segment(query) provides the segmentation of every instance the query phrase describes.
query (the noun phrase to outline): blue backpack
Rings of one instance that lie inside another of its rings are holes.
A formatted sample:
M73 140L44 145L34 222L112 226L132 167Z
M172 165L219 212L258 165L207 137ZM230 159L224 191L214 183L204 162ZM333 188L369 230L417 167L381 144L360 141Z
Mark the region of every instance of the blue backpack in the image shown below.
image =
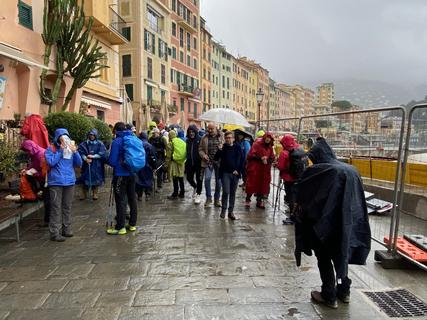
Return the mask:
M133 173L137 173L140 170L145 167L146 161L146 156L142 141L134 135L131 135L123 137L124 160L124 164L127 169Z

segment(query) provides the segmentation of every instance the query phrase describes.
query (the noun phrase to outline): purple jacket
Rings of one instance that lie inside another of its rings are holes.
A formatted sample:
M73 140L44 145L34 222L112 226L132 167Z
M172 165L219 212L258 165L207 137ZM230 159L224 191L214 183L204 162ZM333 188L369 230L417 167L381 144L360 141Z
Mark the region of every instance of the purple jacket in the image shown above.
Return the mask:
M30 160L31 160L26 169L28 170L32 168L34 168L38 172L33 176L39 179L43 179L42 170L42 166L44 159L45 153L45 149L36 144L34 141L30 140L24 140L21 145L21 149L26 152L30 156Z

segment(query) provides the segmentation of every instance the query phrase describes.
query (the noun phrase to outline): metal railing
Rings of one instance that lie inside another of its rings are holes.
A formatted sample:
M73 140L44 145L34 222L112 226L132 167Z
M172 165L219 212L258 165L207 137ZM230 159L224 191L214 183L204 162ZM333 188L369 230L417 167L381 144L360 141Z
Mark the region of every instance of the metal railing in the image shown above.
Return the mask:
M123 37L126 38L122 28L126 26L126 22L110 5L110 15L111 19L110 26L112 30L119 34Z

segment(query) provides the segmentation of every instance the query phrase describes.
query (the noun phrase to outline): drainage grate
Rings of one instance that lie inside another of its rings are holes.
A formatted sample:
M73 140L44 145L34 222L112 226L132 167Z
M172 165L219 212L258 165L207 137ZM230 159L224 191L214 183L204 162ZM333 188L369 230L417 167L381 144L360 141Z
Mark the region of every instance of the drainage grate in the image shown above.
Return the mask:
M363 293L371 299L381 310L390 317L410 317L427 316L427 304L422 301L414 295L405 289L397 289L399 290L377 291L366 291Z

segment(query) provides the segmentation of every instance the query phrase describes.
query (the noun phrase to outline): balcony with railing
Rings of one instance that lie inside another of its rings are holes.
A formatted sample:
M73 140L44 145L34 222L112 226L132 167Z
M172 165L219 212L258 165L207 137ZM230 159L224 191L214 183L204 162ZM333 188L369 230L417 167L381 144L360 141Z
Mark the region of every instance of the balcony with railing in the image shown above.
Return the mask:
M109 24L110 29L114 32L117 37L117 39L111 39L113 40L112 44L123 44L127 43L123 29L127 24L125 20L110 6L110 26Z
M184 84L180 84L179 83L178 88L179 93L188 96L193 97L195 94L195 88L192 86Z
M187 19L183 17L179 16L177 20L178 25L180 26L189 32L193 34L196 33L198 33L198 26L197 21L192 21L190 20L192 19L187 17Z

